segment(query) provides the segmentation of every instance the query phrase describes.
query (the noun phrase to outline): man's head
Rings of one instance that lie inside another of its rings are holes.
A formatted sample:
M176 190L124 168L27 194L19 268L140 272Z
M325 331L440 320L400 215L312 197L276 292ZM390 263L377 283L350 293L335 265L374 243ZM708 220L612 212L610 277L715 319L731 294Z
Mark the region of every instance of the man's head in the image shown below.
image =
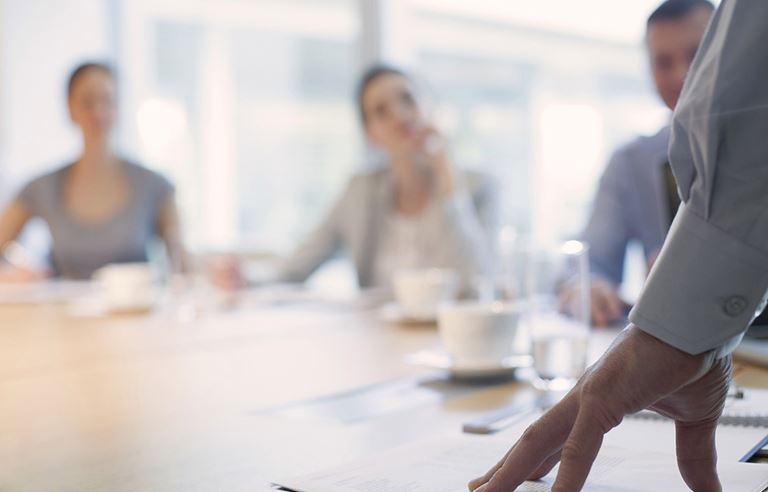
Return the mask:
M646 46L648 50L650 66L654 82L661 99L671 110L676 106L688 70L700 43L715 7L709 0L666 0L648 17L646 32Z

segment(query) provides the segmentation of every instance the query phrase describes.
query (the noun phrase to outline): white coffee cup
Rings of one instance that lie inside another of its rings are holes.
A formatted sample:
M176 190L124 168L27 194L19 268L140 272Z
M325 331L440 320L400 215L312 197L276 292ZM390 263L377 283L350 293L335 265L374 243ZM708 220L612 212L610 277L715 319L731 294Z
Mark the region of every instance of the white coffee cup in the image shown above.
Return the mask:
M153 272L148 263L125 263L123 264L111 264L103 267L94 273L93 278L102 294L107 308L112 311L134 311L151 309L155 297Z
M515 354L520 344L517 339L521 334L519 326L521 311L520 305L498 302L485 303L481 302L462 302L452 305L445 305L440 308L438 315L439 332L445 349L451 357L456 367L486 367L499 365L505 359Z
M404 315L416 318L435 318L439 304L453 300L457 297L459 285L458 276L454 270L432 268L434 269L420 269L398 270L393 277L393 286L394 296Z

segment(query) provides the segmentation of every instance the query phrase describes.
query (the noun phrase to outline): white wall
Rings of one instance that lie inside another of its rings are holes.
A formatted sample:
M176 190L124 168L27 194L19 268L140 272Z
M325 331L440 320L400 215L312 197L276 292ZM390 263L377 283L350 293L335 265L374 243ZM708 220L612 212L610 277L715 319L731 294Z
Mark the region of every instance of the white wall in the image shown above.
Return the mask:
M7 198L29 177L51 167L56 166L76 156L80 143L77 135L69 122L65 104L65 83L71 69L79 62L89 59L109 59L114 51L113 42L115 35L113 29L111 0L0 0L0 98L0 203Z

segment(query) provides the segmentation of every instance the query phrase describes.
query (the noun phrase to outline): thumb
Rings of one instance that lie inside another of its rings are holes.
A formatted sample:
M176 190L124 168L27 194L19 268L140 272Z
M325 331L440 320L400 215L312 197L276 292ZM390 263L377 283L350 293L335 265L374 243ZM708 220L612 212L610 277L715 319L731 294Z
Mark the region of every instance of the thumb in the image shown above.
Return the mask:
M721 492L722 488L718 478L716 466L717 458L715 443L715 436L717 425L717 419L710 419L705 421L695 422L676 422L676 431L677 457L678 467L682 477L690 489L697 492Z

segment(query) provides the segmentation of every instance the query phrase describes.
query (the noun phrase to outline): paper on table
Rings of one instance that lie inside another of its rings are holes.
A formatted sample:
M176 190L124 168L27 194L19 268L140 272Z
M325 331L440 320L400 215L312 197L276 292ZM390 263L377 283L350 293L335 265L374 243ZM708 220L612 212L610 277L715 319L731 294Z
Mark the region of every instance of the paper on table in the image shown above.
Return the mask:
M394 449L385 453L344 466L279 482L284 488L299 492L466 492L466 482L489 469L509 447L509 439L467 436L451 436L432 439ZM675 457L664 453L634 452L615 447L604 447L598 456L584 490L588 492L624 492L658 490L685 492L689 490L678 474ZM728 462L720 464L719 468L723 489L732 492L762 492L768 485L768 466ZM548 492L554 477L554 472L539 482L527 482L519 488L519 492Z

